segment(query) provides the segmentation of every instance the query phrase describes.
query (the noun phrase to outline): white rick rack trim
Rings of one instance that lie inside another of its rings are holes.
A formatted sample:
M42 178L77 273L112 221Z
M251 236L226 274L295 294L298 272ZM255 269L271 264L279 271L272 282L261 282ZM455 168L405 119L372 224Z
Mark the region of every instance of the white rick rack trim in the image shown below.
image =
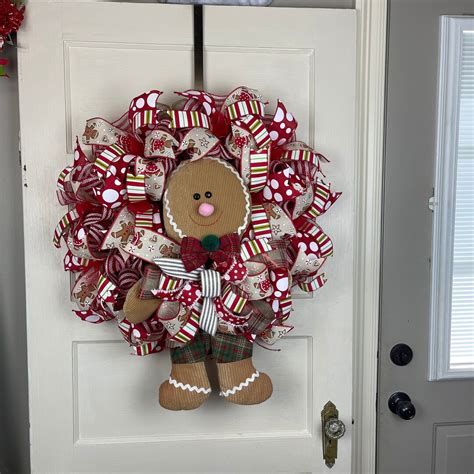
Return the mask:
M242 381L239 385L225 391L220 391L219 395L224 397L228 397L235 394L237 391L241 391L244 387L248 387L249 384L253 382L259 377L260 373L257 371L254 373L243 382Z
M246 204L246 213L243 224L237 229L237 233L240 235L247 227L249 223L251 209L250 196L248 189L243 180L234 167L221 159L213 157L206 157L200 159L213 160L223 164L227 168L236 176L240 183L244 192ZM178 228L178 226L173 217L169 206L168 193L168 189L166 189L163 198L164 209L167 217L173 229L180 238L186 237L182 230ZM184 161L172 172L174 173L184 166L188 165L192 161Z
M184 384L181 382L179 382L171 377L169 377L169 383L174 386L174 387L179 388L185 391L208 394L211 393L212 389L210 388L206 388L202 387L192 386L189 384Z

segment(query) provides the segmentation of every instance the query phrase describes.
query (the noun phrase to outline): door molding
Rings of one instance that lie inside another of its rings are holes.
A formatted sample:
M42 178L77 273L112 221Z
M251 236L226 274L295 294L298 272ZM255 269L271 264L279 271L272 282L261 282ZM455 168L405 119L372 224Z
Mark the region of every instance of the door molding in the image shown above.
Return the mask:
M354 268L355 293L354 297L353 374L353 429L352 472L358 474L375 473L376 457L376 411L378 335L382 224L385 84L387 24L388 0L356 0L356 8L358 16L358 61L356 163L356 238Z

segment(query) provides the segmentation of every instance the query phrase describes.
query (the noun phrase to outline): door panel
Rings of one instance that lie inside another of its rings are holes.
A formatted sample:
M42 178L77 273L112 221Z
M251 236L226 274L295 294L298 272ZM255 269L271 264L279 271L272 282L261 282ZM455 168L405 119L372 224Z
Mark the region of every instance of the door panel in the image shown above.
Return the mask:
M433 215L428 206L428 200L433 193L436 138L439 15L474 13L472 0L444 0L435 2L392 0L390 14L390 34L388 54L387 113L383 255L379 366L378 421L378 468L380 473L456 473L451 463L442 468L440 459L449 460L448 450L441 454L441 440L448 435L444 424L454 423L449 430L449 437L459 429L460 435L464 433L464 426L474 421L474 384L472 380L428 382L430 320L430 264ZM389 411L387 401L391 394L401 390L410 396L417 411L415 419L404 421ZM390 351L396 343L406 343L413 349L413 360L406 366L395 366L390 359ZM464 452L464 459L472 458L472 444L470 450Z
M70 159L75 135L82 132L85 119L98 115L115 120L127 108L131 96L154 87L165 91L164 101L172 102L172 92L192 87L193 64L192 7L109 3L31 3L28 21L20 37L20 83L24 172L25 234L27 284L32 472L217 472L248 471L325 472L321 448L319 411L330 398L338 407L348 432L340 442L339 456L333 473L350 472L352 296L355 76L355 12L280 9L230 8L205 8L205 86L219 94L242 84L260 89L271 102L267 110L271 112L279 96L300 121L300 136L332 159L328 177L344 194L328 217L320 222L335 242L335 257L326 264L329 281L313 298L297 299L292 321L296 329L279 344L279 353L256 348L255 365L271 375L276 389L271 399L261 406L243 407L225 403L214 393L202 409L180 413L165 411L157 403L157 386L170 374L167 354L133 358L113 323L89 326L70 313L68 274L61 272L61 254L51 246L51 233L63 210L55 202L55 176ZM231 30L244 21L251 34L248 40ZM296 25L282 32L281 24Z

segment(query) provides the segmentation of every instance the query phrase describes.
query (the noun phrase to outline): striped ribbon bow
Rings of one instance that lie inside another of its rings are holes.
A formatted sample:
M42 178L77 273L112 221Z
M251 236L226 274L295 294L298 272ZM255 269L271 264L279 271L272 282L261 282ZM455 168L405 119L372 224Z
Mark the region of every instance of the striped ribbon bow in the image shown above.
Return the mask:
M199 321L199 325L202 330L213 336L217 333L218 317L213 300L221 295L221 275L217 271L210 269L199 268L190 272L187 272L181 259L163 258L157 258L153 261L160 267L164 273L173 278L185 280L200 281L201 285L202 307Z

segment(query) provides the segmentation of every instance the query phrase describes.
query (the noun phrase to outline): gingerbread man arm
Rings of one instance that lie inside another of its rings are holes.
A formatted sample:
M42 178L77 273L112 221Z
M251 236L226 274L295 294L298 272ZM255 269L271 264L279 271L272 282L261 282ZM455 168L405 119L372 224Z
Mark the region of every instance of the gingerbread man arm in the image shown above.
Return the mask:
M126 319L130 322L136 324L144 321L154 314L162 301L156 298L148 299L140 299L139 295L142 283L141 279L128 291L123 309Z

